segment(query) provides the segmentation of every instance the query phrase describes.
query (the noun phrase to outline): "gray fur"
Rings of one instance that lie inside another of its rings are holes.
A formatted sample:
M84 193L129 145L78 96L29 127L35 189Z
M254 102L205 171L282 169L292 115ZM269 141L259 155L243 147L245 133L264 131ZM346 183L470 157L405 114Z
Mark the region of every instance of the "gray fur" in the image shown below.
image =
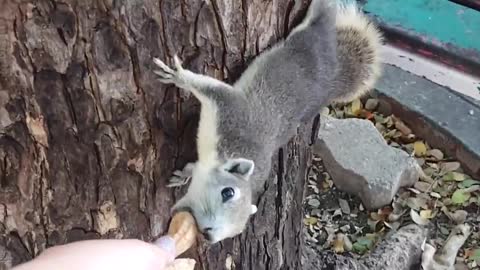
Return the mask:
M313 0L304 21L292 31L285 41L280 42L271 49L258 56L233 86L211 79L209 83L205 83L203 75L196 74L183 70L178 62L176 70L172 70L156 59L157 64L162 70L157 72L164 83L173 83L180 87L191 91L202 102L202 112L207 101L213 101L216 106L216 126L219 139L216 148L218 155L218 163L210 169L197 162L192 174L192 180L187 193L174 207L175 211L187 210L193 213L200 229L207 233L212 243L241 233L249 218L256 208L251 209L252 197L256 198L270 171L273 153L295 135L297 127L303 122L311 119L318 113L319 109L327 105L340 96L345 96L347 90L355 91L355 86L365 74L359 74L355 70L365 70L361 61L355 61L350 57L337 57L336 5L330 0ZM245 161L252 160L255 166L252 174L244 174L232 173L227 169L232 163ZM221 190L226 187L233 187L241 193L241 197L223 204L221 198ZM353 64L361 67L348 69L351 77L341 76L343 89L338 89L340 75L347 70L339 70ZM353 44L349 40L337 40L341 43ZM338 64L338 60L351 62ZM207 232L205 228L214 228ZM349 53L347 49L341 53Z

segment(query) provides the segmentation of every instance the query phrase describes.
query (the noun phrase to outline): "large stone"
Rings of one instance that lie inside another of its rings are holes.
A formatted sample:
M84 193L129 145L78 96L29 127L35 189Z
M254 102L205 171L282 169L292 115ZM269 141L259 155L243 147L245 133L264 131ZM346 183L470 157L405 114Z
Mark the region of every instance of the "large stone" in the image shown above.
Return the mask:
M376 209L389 204L400 187L413 185L419 179L419 167L415 159L402 150L390 147L381 135L370 121L359 119L345 119L341 120L326 116L322 116L318 139L315 145L315 151L322 157L325 166L336 186L341 190L359 196L367 209Z
M331 252L319 250L318 247L311 247L307 246L303 249L302 260L302 270L324 269L347 270L403 270L420 269L419 266L422 253L421 247L429 231L425 228L415 224L411 224L401 228L397 231L391 231L387 236L385 240L381 241L369 255L357 260L348 256L344 256Z

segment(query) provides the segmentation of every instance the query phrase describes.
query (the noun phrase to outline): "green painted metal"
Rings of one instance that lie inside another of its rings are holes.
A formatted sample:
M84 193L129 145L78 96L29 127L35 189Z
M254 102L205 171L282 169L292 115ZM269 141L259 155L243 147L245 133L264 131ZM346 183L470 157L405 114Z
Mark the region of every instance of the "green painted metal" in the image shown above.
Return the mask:
M384 22L420 34L425 41L434 43L445 44L451 44L459 48L480 52L480 12L445 0L368 0L363 7L364 11L368 12Z

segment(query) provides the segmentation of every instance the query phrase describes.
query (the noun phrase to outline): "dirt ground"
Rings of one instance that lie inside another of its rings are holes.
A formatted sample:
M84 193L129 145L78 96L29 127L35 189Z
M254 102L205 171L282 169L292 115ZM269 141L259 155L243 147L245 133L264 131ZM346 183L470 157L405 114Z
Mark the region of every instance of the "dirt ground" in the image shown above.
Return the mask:
M390 145L402 149L415 156L428 178L418 182L414 187L401 189L391 204L375 212L369 212L364 209L359 198L336 189L328 173L324 168L320 157L315 156L308 174L308 191L305 201L304 232L307 243L316 249L327 250L356 257L366 254L390 231L414 222L429 227L428 242L438 249L442 246L455 224L468 223L472 225L472 233L458 254L456 269L480 269L480 181L464 173L460 163L444 154L441 149L431 149L428 145L428 139L419 138L395 115L382 115L375 111L379 101L371 98L363 102L359 100L347 105L331 107L321 112L339 118L355 117L371 120Z

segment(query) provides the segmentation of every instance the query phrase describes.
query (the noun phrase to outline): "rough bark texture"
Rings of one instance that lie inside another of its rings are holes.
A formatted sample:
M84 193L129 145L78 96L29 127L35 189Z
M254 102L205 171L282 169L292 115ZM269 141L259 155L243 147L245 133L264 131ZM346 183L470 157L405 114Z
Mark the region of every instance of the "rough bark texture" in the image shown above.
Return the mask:
M0 254L5 267L30 259L49 246L90 238L137 238L149 240L165 232L169 219L169 209L184 190L172 190L164 187L172 171L195 158L195 129L197 124L199 103L189 95L159 83L152 72L151 57L171 60L173 54L177 52L189 69L228 81L234 80L247 65L248 60L285 35L294 20L306 6L307 1L247 0L187 0L125 0L121 1L105 0L0 0ZM259 211L243 236L211 247L199 246L189 254L197 258L199 269L298 269L300 261L302 202L305 169L309 161L308 132L304 132L276 156L278 160L259 203Z

